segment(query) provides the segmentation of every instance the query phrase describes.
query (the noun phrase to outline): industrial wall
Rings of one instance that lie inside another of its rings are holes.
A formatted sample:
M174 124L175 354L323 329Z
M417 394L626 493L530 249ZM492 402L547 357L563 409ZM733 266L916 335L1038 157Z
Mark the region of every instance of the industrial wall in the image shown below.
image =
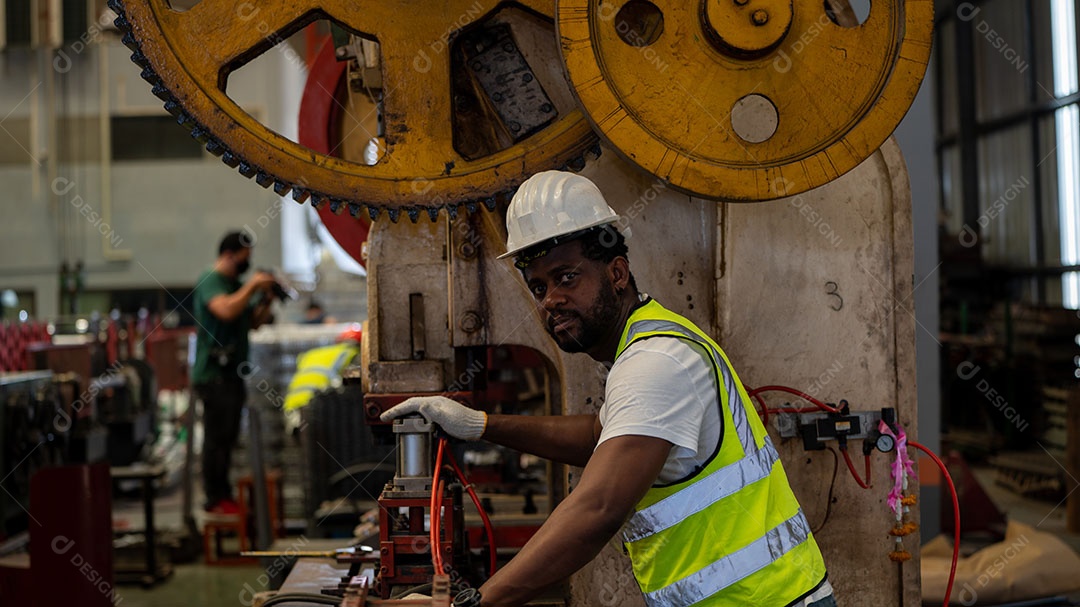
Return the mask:
M249 226L256 241L255 266L281 266L280 220L283 199L252 184L205 151L190 159L113 160L109 129L102 127L102 118L125 116L168 116L129 60L130 53L114 36L99 33L87 46L66 46L53 55L44 50L9 49L0 54L0 180L5 221L0 223L0 288L33 293L38 318L59 315L59 268L62 261L84 260L86 290L189 287L215 256L217 243L226 229ZM255 117L282 133L295 129L295 111L287 112L285 100L296 96L294 74L303 72L297 54L274 51L230 77L229 94Z

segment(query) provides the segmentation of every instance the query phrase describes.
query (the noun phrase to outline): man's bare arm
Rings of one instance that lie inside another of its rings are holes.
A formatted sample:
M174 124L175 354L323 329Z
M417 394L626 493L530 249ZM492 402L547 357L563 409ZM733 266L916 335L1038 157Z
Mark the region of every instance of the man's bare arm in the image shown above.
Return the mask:
M584 467L591 458L598 439L600 426L596 415L525 416L521 415L489 415L483 436L484 440L561 463Z
M265 288L275 280L272 274L264 272L257 272L253 277L233 293L214 296L207 303L207 308L215 317L224 322L232 322L241 316L247 308L248 302L257 290Z
M521 605L534 598L545 588L566 578L592 560L619 529L629 514L655 481L673 445L663 439L641 436L621 436L606 441L598 447L584 470L579 484L556 509L541 528L514 559L480 588L483 607L507 607Z

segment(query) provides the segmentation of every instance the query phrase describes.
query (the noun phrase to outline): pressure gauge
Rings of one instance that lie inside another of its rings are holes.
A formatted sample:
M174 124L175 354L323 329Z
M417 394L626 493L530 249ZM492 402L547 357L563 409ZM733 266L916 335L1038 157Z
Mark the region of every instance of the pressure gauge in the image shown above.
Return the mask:
M893 436L886 434L880 434L875 441L875 446L880 452L887 453L893 451L896 446L896 442Z

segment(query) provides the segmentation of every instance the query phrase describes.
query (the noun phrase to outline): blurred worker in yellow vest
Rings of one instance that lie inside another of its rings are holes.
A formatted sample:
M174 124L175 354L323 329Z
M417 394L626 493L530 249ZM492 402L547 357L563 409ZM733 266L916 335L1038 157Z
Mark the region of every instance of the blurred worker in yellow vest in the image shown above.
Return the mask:
M297 369L288 387L284 405L287 432L292 432L301 426L300 409L309 403L318 392L328 390L341 384L341 371L359 355L362 332L360 324L354 324L340 334L335 344L315 348L300 355L297 360Z

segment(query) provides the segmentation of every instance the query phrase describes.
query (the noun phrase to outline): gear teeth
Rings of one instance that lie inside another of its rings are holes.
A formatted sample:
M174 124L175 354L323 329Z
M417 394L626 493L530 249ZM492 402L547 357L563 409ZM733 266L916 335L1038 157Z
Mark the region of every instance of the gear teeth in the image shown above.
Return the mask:
M160 81L156 82L151 81L153 84L152 93L164 102L172 100L172 97L168 89L161 84Z
M141 51L136 50L132 54L130 58L132 62L140 67L144 70L141 76L144 79L149 80L146 73L148 71L156 80L156 74L152 71L152 67L149 61Z
M440 209L445 208L449 220L456 220L461 212L476 213L481 203L488 211L496 211L499 201L505 201L514 193L513 189L478 200L440 206L419 205L382 207L376 204L356 202L333 198L284 181L248 162L231 150L188 112L173 93L166 87L143 50L124 9L124 0L107 0L107 4L118 15L113 23L122 33L121 42L131 50L130 60L141 68L140 76L152 86L152 93L163 102L165 110L175 117L178 124L189 130L192 137L202 143L207 151L221 158L224 164L238 171L244 177L253 178L263 189L272 186L277 195L284 196L290 193L295 201L301 204L309 200L313 208L320 210L329 204L330 211L339 216L346 208L351 216L360 219L365 208L371 221L376 221L384 209L391 222L397 223L404 210L412 223L417 224L421 211L425 211L432 222L438 222ZM562 166L566 170L581 171L590 157L599 157L603 150L597 141L579 156L570 159Z

